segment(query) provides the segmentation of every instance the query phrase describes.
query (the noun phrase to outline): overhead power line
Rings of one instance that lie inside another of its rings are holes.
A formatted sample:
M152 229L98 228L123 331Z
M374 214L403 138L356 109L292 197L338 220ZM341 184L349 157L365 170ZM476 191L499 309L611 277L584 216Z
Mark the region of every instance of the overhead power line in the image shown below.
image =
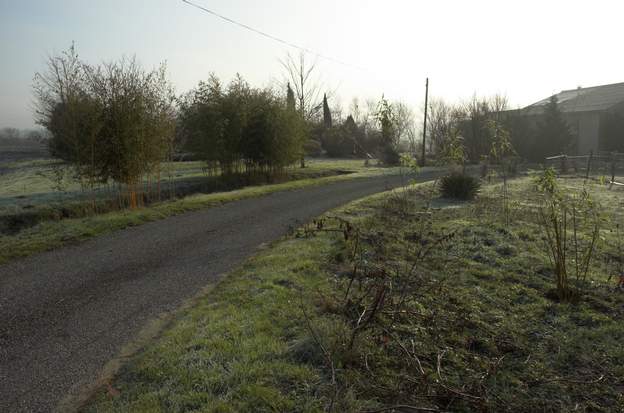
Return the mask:
M284 45L313 55L319 58L327 60L340 65L360 70L365 70L365 69L329 56L317 52L309 48L303 47L289 41L280 38L235 20L188 0L181 0L186 4L212 15L227 22L279 43Z

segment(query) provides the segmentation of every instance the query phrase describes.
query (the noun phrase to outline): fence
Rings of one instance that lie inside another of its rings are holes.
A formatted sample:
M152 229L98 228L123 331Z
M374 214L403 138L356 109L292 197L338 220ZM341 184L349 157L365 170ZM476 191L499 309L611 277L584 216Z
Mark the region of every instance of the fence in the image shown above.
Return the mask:
M546 166L551 167L557 170L562 174L569 174L587 179L602 178L612 186L620 186L624 187L624 153L620 153L614 152L610 153L606 152L599 152L595 154L592 151L589 155L571 156L563 154L546 158Z

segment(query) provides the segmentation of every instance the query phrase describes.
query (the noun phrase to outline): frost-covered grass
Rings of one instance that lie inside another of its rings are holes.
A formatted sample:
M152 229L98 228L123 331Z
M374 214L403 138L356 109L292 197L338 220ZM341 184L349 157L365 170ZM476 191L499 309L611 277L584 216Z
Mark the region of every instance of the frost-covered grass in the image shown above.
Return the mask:
M554 284L540 225L536 220L533 184L529 177L511 181L512 215L508 224L501 213L500 184L485 185L475 202L459 202L432 197L431 233L455 233L451 247L435 250L421 275L427 279L399 314L380 314L376 324L362 333L353 349L344 349L344 335L352 331L351 316L340 311L346 283L340 281L350 269L342 234L321 231L314 236L292 237L277 243L246 262L191 308L184 310L162 336L128 361L108 388L99 393L84 410L88 412L359 412L363 411L544 412L620 412L624 410L624 292L615 288L613 257L622 259L615 232L608 225L622 221L624 192L592 183L585 186L607 210L601 240L582 299L575 303L558 302L549 293ZM332 212L363 229L388 253L375 263L393 271L414 257L404 254L420 228L421 210L431 191L425 184L397 196L397 192L370 197ZM583 188L582 180L564 179L560 184L571 191ZM446 259L452 249L454 259Z
M4 163L0 165L3 171L0 175L0 214L7 213L14 213L42 205L88 199L92 198L92 193L73 177L71 168L56 160L48 159L39 159ZM364 167L362 160L309 159L305 169L289 168L284 179L289 180L319 177L343 173L386 171L388 170L376 167ZM197 184L210 178L204 168L204 162L195 161L193 162L172 162L163 164L161 170L162 187L166 188L173 184L181 187L192 184ZM116 196L116 188L112 185L96 185L95 192L97 198L110 197ZM152 189L157 184L152 181Z

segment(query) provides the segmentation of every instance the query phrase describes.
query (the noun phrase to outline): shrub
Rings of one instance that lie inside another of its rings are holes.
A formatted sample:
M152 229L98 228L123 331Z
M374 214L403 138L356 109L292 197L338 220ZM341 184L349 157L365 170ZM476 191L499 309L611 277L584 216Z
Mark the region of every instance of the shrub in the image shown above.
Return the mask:
M400 165L401 159L400 153L398 151L395 147L388 145L382 148L380 154L380 159L384 165L389 166L395 166Z
M129 188L130 206L137 207L137 194L141 192L143 178L160 170L160 164L171 153L175 131L175 116L173 91L167 78L165 66L149 71L143 69L135 59L122 58L118 61L92 66L80 60L73 44L68 51L48 59L46 70L36 74L33 87L36 112L36 122L47 129L50 135L49 144L52 155L70 163L81 182L93 188L96 182L106 183L112 180Z
M480 188L481 184L477 178L468 175L457 173L453 173L450 175L446 176L441 179L440 187L441 193L443 197L465 200L469 200L475 198Z
M252 88L242 77L238 76L225 88L214 74L207 81L199 83L198 87L188 93L181 99L179 112L182 139L185 143L185 150L197 155L209 165L218 166L224 175L236 175L244 172L249 175L259 173L278 174L286 167L296 162L303 154L308 131L299 113L293 110L291 105L273 90Z
M557 297L563 301L572 301L578 299L582 292L582 287L587 285L587 279L592 259L595 254L600 231L600 207L591 197L589 193L585 188L579 193L565 191L559 188L554 170L550 168L535 180L540 199L539 210L539 222L543 230L553 272L555 276Z
M315 157L319 157L323 154L323 149L321 144L322 143L317 140L311 138L305 142L303 146L305 154L309 156Z
M326 130L323 136L323 148L327 151L327 156L339 158L352 156L354 151L354 146L353 139L348 134L348 130L343 126L336 126Z

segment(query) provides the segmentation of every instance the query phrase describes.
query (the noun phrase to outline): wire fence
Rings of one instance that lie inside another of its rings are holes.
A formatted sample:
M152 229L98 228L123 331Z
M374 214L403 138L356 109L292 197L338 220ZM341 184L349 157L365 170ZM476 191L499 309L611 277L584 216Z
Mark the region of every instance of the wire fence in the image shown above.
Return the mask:
M592 152L588 155L579 155L573 156L562 154L546 158L545 166L554 168L561 174L570 175L586 179L599 179L612 186L624 187L624 153L610 152L600 152L594 153Z

